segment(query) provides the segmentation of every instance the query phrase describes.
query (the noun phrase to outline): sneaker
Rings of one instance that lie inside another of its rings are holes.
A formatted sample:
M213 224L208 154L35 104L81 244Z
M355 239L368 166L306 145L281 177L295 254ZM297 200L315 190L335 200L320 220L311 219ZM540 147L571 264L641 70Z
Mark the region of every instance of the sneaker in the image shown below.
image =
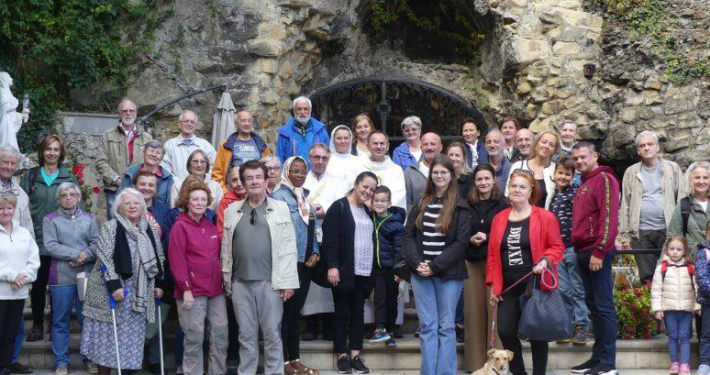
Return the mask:
M386 346L386 347L391 348L395 348L397 345L396 341L392 338L391 338L385 342Z
M67 366L58 366L55 371L55 375L68 375L69 371Z
M599 363L592 368L584 373L584 375L618 375L618 373L614 366L612 365L601 363Z
M577 374L583 374L592 368L599 364L599 361L590 359L582 364L575 366L571 368L571 372Z
M419 336L420 338L421 327L418 327L415 332L414 335L414 336L418 338Z
M370 340L369 341L370 343L374 343L383 342L389 340L391 337L384 328L379 328L375 330L374 334Z
M677 362L672 362L670 367L668 373L672 375L678 374L680 369L680 364Z
M98 366L93 362L89 361L85 363L86 371L90 374L98 374Z
M690 364L684 363L680 365L680 368L679 375L691 375L691 371L689 365Z
M339 357L337 364L337 372L340 374L350 374L352 373L352 369L351 362L346 355Z
M32 329L31 333L27 336L26 340L29 342L33 342L43 340L44 331L43 326L33 326Z
M10 373L17 374L28 374L33 373L31 367L22 364L18 362L16 362L7 367L7 369Z
M556 343L559 345L565 344L569 344L573 342L573 337L572 337L565 339L561 340L557 340Z
M588 340L588 333L585 329L580 326L576 326L575 333L571 341L573 345L581 346L586 344Z
M697 375L706 375L710 374L710 366L709 366L706 364L701 364L698 369L697 371Z
M350 364L352 368L356 373L363 374L369 374L370 372L369 368L367 368L364 364L364 360L362 360L360 356L356 356L351 360Z

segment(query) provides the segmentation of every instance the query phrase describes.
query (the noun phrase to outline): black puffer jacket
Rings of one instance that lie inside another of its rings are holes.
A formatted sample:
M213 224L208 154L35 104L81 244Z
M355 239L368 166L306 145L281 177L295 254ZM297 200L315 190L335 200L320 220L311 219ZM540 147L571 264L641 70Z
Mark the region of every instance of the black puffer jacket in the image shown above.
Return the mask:
M428 264L435 277L446 279L464 279L468 277L464 260L465 252L468 246L471 228L469 206L465 200L459 198L454 213L454 219L446 236L444 251ZM408 214L403 246L406 264L411 268L412 273L416 273L416 268L424 259L422 244L422 231L417 228L415 223L422 205L416 204Z
M401 251L404 232L404 224L406 217L406 212L403 208L392 206L388 211L388 216L380 224L379 229L377 220L374 221L375 225L377 238L375 255L376 255L375 265L380 268L387 267L393 267L396 255ZM373 218L376 216L373 212Z
M490 200L480 201L479 203L470 205L471 223L471 230L470 235L472 236L479 232L483 232L488 237L491 229L491 223L496 214L497 214L509 206L504 195L496 200ZM474 246L469 242L468 248L466 252L466 260L471 262L486 261L488 250L488 238L478 246Z

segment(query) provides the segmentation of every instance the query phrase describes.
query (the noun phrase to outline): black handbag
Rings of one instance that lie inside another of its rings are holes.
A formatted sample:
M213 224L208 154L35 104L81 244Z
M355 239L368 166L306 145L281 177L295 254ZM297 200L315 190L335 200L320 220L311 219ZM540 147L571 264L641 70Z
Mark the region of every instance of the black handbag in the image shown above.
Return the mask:
M573 301L564 295L559 287L556 276L546 268L540 276L536 275L528 281L528 290L520 297L521 309L522 310L518 326L518 334L520 338L539 341L554 341L566 339L572 337L574 333L574 324ZM555 282L550 292L544 292L539 289L539 281L547 271Z
M393 273L398 277L408 282L411 282L411 270L405 261L404 249L400 249L398 253L395 258L393 266Z
M327 279L327 272L323 258L323 252L321 247L319 259L310 271L311 277L311 281L324 288L330 288L331 286ZM316 219L310 214L307 231L307 235L306 260L308 260L313 253L315 235Z

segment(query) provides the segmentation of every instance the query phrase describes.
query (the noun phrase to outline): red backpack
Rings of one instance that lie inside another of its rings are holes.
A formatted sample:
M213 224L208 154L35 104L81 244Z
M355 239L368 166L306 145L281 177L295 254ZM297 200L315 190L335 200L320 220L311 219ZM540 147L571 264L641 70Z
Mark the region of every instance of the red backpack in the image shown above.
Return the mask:
M691 278L691 285L693 289L694 292L695 290L694 282L693 278L695 275L695 269L694 264L690 262L686 262L685 264L678 266L673 265L676 267L687 267L688 269L688 273ZM664 261L661 262L661 271L662 279L664 282L668 266L668 262L664 260Z

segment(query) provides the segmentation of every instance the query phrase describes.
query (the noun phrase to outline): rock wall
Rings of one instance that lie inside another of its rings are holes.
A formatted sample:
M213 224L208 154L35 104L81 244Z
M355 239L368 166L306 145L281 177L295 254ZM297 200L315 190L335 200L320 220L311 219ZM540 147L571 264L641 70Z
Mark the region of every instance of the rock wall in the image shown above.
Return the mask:
M141 56L143 70L135 79L128 94L144 111L180 95L225 82L236 107L253 111L260 131L269 143L273 143L278 129L290 116L290 103L293 98L351 78L373 75L400 75L424 80L443 87L474 103L485 102L486 117L493 122L504 116L513 115L535 130L556 126L565 118L579 123L580 137L600 143L604 157L623 167L636 160L633 141L636 132L646 129L656 130L661 136L667 156L685 165L694 160L710 158L710 145L708 80L698 80L679 87L665 79L663 62L652 56L647 38L632 38L627 30L610 27L601 15L584 0L454 0L473 9L472 13L490 25L482 51L482 65L474 70L464 65L443 63L431 56L407 56L396 39L389 43L375 43L366 32L366 0L211 0L201 1L175 0L174 15L157 30L151 51ZM675 30L693 51L707 54L707 25L710 20L704 0L668 0L670 14L679 20ZM177 132L176 116L182 108L195 110L201 118L199 133L208 139L211 132L211 120L220 92L197 95L163 112L152 131L158 138L167 139ZM583 76L583 66L590 63L596 65L596 72L590 80ZM84 155L92 147L82 147L82 137L72 137L72 144Z

